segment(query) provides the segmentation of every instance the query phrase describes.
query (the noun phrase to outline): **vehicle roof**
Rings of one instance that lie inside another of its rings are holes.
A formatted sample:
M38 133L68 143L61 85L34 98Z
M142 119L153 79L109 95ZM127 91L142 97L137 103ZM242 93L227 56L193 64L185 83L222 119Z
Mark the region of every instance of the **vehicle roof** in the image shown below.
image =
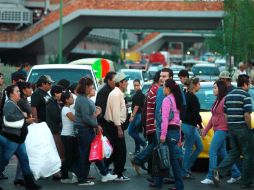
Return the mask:
M216 67L216 65L211 63L199 63L201 64L197 64L192 67Z
M122 69L119 71L124 72L137 72L141 73L142 71L143 70L135 69Z
M62 64L44 64L40 65L35 65L31 68L34 69L83 69L92 70L91 66L89 65L78 65Z
M79 64L77 65L82 64L87 64L92 65L96 60L103 59L107 60L109 63L113 63L111 60L103 58L82 58L84 59L79 59L71 62L68 64Z

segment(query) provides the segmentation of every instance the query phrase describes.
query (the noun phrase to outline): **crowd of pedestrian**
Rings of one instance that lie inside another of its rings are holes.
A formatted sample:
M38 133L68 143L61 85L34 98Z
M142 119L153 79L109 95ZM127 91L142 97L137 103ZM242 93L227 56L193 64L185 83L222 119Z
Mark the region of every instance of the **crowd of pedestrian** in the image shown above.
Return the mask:
M113 152L110 158L96 161L95 164L101 175L101 182L116 181L121 182L130 181L129 177L124 175L127 153L125 131L127 129L135 144L134 150L132 154L131 163L138 175L141 168L150 173L149 186L155 188L160 188L165 184L174 184L171 190L184 190L184 179L194 179L191 169L203 149L202 139L206 136L209 130L213 129L214 133L209 152L209 168L208 173L200 183L205 184L212 184L219 185L220 176L226 176L230 170L231 174L228 184L240 181L240 187L245 188L253 185L254 150L254 140L251 125L252 100L248 90L250 86L250 77L244 73L240 73L237 79L237 87L232 87L230 74L226 71L221 72L219 80L214 82L213 91L216 99L211 109L212 117L205 128L200 114L200 104L196 94L200 89L200 82L198 78L189 78L188 71L182 69L179 73L180 85L173 80L173 71L168 68L164 68L156 73L152 84L145 95L141 91L141 83L137 78L133 83L135 91L132 97L131 113L128 118L128 104L124 95L128 85L128 77L123 73L108 72L104 80L104 86L98 91L95 103L90 99L95 95L94 84L93 80L88 77L81 78L77 83L72 84L64 78L56 84L49 75L41 75L36 83L36 89L32 88L34 84L25 81L27 76L24 68L12 74L12 84L8 86L1 92L0 111L1 128L0 137L0 180L7 179L3 172L14 154L18 160L14 185L24 186L28 190L37 190L42 187L36 184L29 163L29 159L26 149L25 140L28 133L28 126L33 123L46 122L52 134L62 164L61 171L53 175L53 179L60 180L61 183L76 183L80 185L95 185L91 180L89 155L92 142L97 134L102 133L107 137L113 148ZM167 169L155 168L159 164L155 160L155 151L160 145L167 147L169 154L168 159L169 165ZM238 168L236 164L241 155L243 156L242 169ZM231 148L228 154L226 147L226 140L229 136ZM3 74L0 72L0 86L3 85ZM223 158L222 162L218 164L218 157ZM142 130L145 138L139 134ZM31 97L31 104L27 99ZM112 172L110 169L113 164Z

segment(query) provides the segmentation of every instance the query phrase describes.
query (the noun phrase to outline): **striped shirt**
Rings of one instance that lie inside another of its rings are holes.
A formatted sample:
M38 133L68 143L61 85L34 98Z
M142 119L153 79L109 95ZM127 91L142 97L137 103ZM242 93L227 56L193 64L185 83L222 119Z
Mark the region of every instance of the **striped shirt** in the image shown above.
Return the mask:
M240 88L236 88L230 93L226 96L224 106L224 111L226 115L227 113L227 123L232 125L233 124L240 125L238 124L243 124L247 123L245 121L244 114L247 113L251 113L252 111L252 106L251 97L249 93Z
M146 134L151 134L155 133L156 129L155 124L155 104L157 91L159 87L157 85L153 85L150 89L147 96L147 108L146 125Z

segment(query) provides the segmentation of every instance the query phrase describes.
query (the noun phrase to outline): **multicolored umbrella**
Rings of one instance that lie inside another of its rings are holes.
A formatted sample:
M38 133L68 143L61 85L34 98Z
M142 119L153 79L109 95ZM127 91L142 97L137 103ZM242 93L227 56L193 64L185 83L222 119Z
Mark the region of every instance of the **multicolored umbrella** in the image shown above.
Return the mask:
M103 59L99 59L95 61L92 65L92 69L94 70L96 77L96 78L101 79L105 77L106 75L110 70L110 66L109 62L105 59L101 58Z

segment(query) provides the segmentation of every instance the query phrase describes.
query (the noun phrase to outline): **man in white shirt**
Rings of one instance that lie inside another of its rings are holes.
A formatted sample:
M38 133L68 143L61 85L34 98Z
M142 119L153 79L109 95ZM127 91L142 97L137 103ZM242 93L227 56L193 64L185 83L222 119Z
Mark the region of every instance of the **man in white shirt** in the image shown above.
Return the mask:
M123 73L118 73L115 77L115 79L116 87L110 92L107 103L105 115L104 117L107 122L107 129L111 144L112 144L114 150L112 155L107 165L109 165L111 161L112 162L114 163L114 169L113 173L118 175L118 177L115 181L126 181L130 180L129 178L123 175L124 168L126 161L126 146L124 134L124 130L122 126L122 125L125 121L127 117L127 109L125 104L124 95L124 91L126 91L128 85L127 76Z

